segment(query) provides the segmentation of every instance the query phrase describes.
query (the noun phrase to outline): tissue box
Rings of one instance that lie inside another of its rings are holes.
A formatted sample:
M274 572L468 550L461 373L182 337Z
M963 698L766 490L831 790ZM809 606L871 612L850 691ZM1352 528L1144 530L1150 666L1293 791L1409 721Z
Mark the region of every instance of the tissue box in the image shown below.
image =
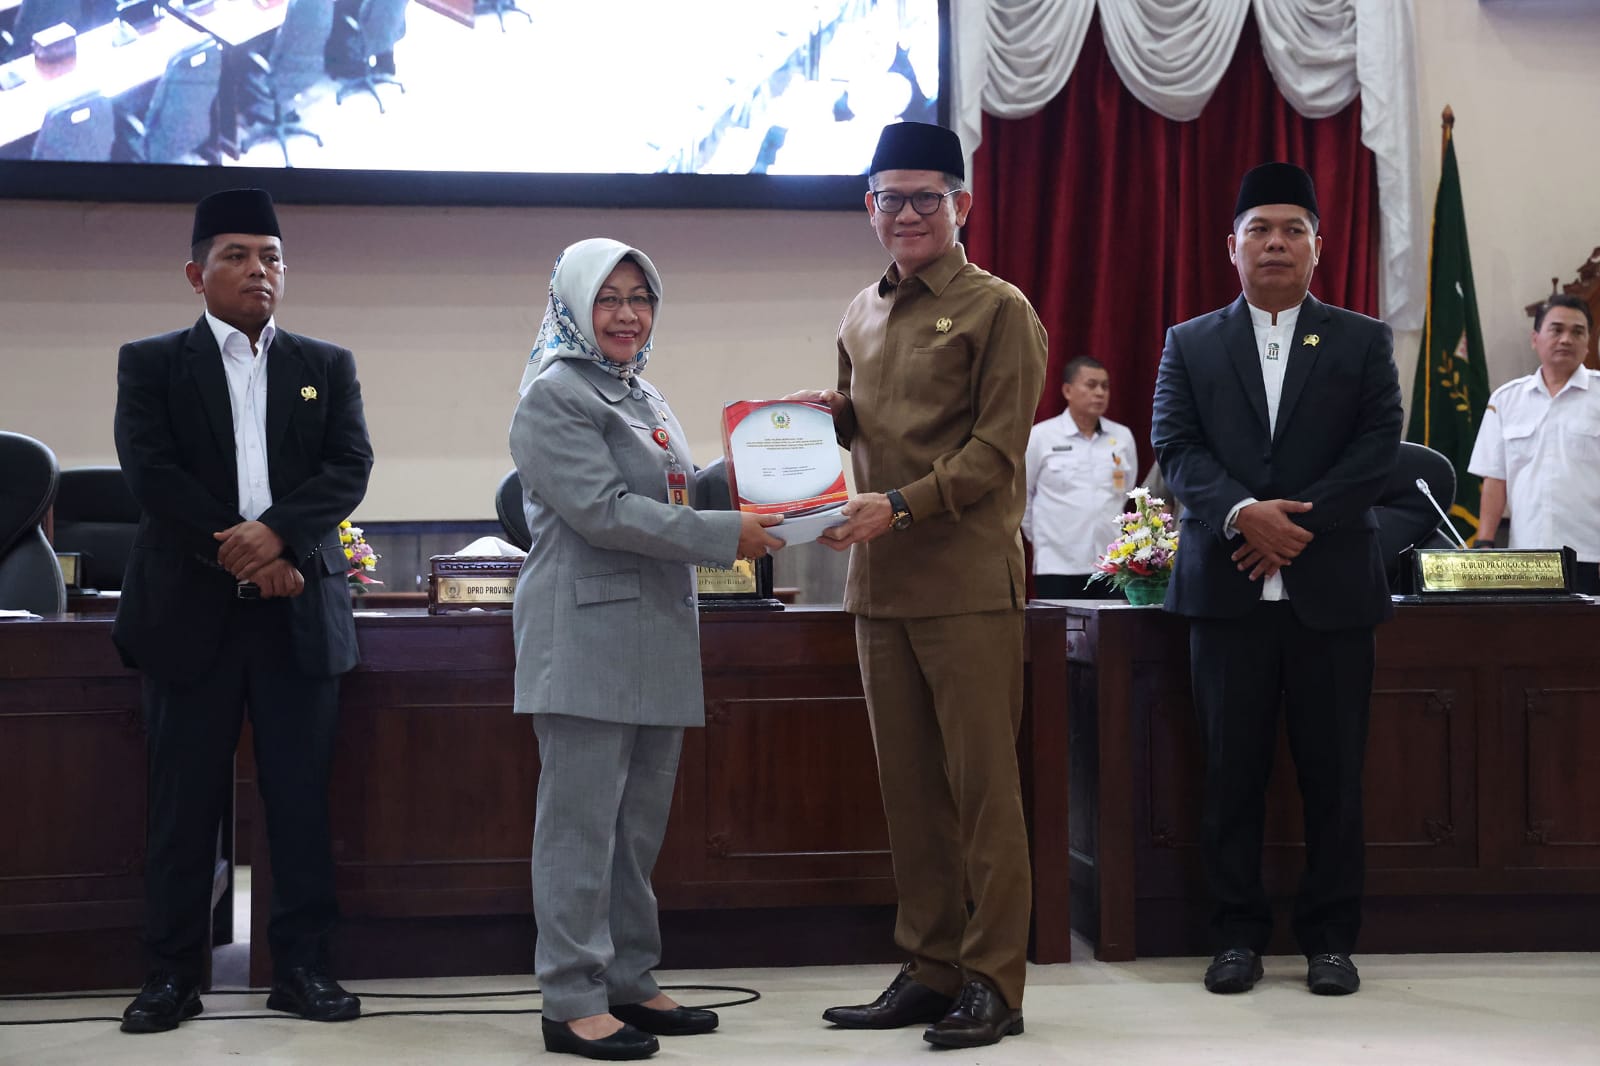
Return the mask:
M430 614L457 613L474 609L489 610L510 610L513 604L517 578L523 561L521 557L489 556L437 555L431 557L428 585L428 609Z
M31 39L33 56L38 64L52 64L75 58L76 54L76 29L66 22L61 22L36 32Z

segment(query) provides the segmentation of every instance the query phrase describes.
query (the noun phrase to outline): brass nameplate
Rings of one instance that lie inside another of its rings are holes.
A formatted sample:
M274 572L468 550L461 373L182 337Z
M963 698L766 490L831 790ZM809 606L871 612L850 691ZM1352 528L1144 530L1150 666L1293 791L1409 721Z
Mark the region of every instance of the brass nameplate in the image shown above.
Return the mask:
M700 595L721 595L758 596L758 583L755 565L750 559L736 559L733 566L728 568L697 566L697 585Z
M482 576L475 575L463 577L436 577L436 602L440 604L467 605L508 605L514 600L517 578L513 576Z
M77 552L56 552L56 556L62 572L65 588L76 591L81 585L82 572L81 567L81 554Z
M513 606L518 575L523 561L520 557L435 555L430 558L431 571L428 582L429 612L434 614L475 609L509 609Z
M1474 550L1424 549L1417 551L1418 593L1567 592L1562 552L1558 550Z

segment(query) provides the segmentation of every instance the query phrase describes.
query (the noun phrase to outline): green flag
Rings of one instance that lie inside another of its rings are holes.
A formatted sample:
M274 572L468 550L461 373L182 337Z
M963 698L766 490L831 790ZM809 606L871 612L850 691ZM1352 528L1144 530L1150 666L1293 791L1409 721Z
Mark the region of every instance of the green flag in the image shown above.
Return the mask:
M1452 522L1465 539L1477 533L1481 480L1466 471L1490 390L1472 273L1460 181L1452 135L1447 131L1436 200L1430 254L1430 283L1426 324L1423 332L1412 396L1412 409L1407 439L1431 447L1449 458L1455 468L1457 483L1454 505L1450 508Z

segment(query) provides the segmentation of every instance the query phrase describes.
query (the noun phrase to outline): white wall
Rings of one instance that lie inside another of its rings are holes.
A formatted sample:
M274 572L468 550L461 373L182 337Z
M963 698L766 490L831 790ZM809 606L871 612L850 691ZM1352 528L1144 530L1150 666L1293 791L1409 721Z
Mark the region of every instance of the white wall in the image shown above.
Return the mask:
M1492 387L1530 371L1538 364L1530 349L1531 323L1523 308L1549 294L1552 276L1567 284L1600 241L1600 5L1590 0L1416 0L1425 225L1430 225L1440 166L1440 113L1447 103L1456 115L1455 134L1476 286ZM1415 368L1418 338L1413 333L1398 350L1403 383L1409 392Z
M883 254L861 213L513 209L314 208L283 205L280 210L289 270L279 321L284 328L339 341L356 351L377 462L361 520L493 517L493 491L509 465L506 436L519 378L543 311L549 272L559 250L581 237L606 234L642 247L658 264L666 291L649 376L671 400L699 458L719 455L718 416L722 402L833 384L835 325L851 296L883 270ZM116 351L122 341L191 324L202 308L181 274L192 215L188 206L0 202L0 428L29 433L49 443L64 466L116 462L111 433Z
M650 377L667 393L702 458L718 454L717 415L721 402L832 382L834 327L851 295L883 269L883 255L860 213L502 209L314 208L287 206L282 211L290 272L282 325L348 344L358 356L378 462L361 520L492 517L492 490L509 464L504 441L518 378L541 313L550 264L561 247L584 236L609 235L644 247L661 267L667 292ZM1477 285L1494 384L1526 371L1531 363L1523 305L1547 293L1551 276L1569 280L1600 238L1600 9L1577 0L1534 3L1416 0L1423 152L1421 175L1429 220L1438 179L1438 115L1445 102L1453 105ZM180 273L191 219L188 206L83 205L0 200L0 427L36 435L54 447L64 466L115 461L110 430L116 348L123 340L188 325L200 312ZM1417 352L1415 335L1397 338L1403 382L1409 389Z

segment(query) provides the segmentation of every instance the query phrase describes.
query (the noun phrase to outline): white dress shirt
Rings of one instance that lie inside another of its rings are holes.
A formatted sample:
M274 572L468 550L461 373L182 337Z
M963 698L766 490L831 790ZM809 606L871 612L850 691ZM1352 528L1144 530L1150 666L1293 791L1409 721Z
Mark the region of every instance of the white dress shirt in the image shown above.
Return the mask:
M1136 453L1133 432L1125 426L1102 417L1095 431L1085 437L1067 412L1032 426L1026 453L1026 503L1021 529L1032 545L1035 574L1085 574L1093 572L1099 557L1120 532L1118 520L1136 478Z
M1271 313L1247 304L1251 317L1265 389L1269 422L1269 433L1274 435L1287 363L1292 355L1294 333L1301 305L1277 313L1275 324ZM1281 572L1262 579L1262 600L1274 601L1288 599ZM1260 501L1253 497L1248 497L1233 506L1228 515L1224 531L1229 537L1238 532L1234 525L1234 519L1243 507Z
M253 351L245 334L207 312L205 316L220 349L228 386L233 418L240 514L247 520L255 520L272 505L272 497L269 483L266 439L267 371L268 352L276 332L275 321L270 319L262 331L257 351Z
M1470 474L1505 480L1510 521L1510 548L1573 548L1581 562L1600 562L1600 387L1595 384L1600 375L1581 365L1553 398L1546 389L1541 370L1510 381L1490 395L1468 466Z

